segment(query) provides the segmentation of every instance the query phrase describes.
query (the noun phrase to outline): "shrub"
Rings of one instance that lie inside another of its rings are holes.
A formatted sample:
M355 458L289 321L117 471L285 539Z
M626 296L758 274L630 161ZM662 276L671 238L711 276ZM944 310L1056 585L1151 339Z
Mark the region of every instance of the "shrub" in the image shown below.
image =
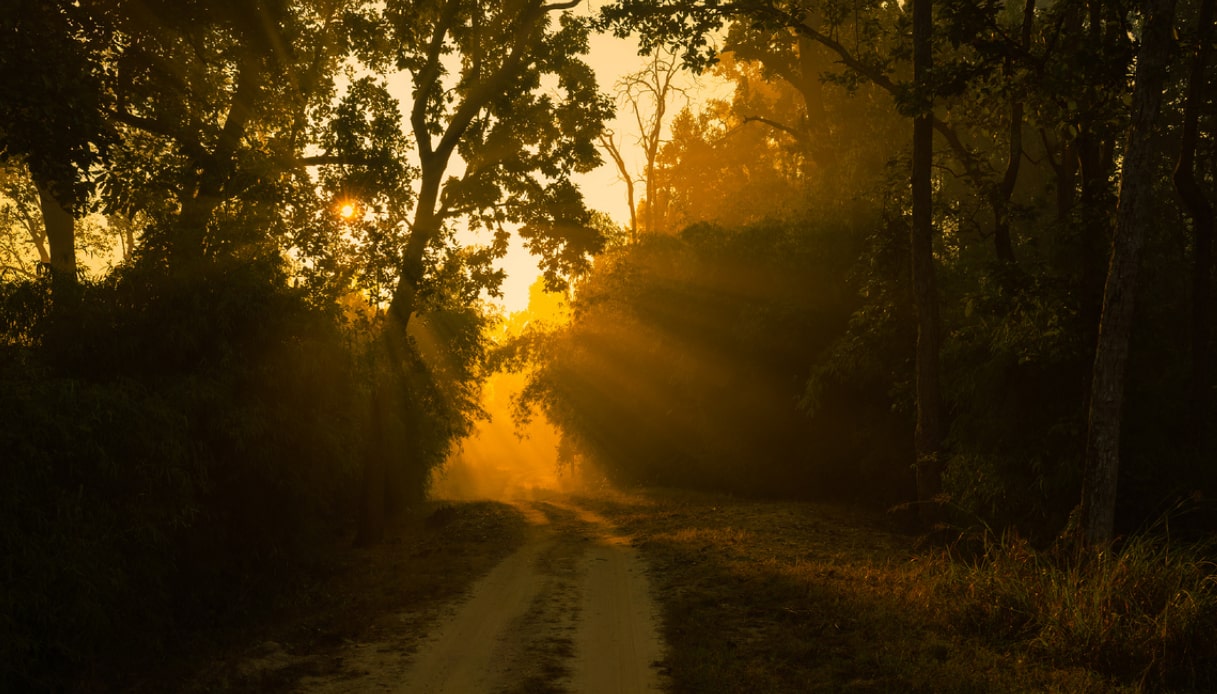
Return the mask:
M204 276L182 280L134 268L83 287L71 301L56 301L43 285L4 286L1 346L0 390L0 569L6 577L0 601L0 689L64 688L87 670L104 670L140 651L158 652L190 630L237 618L260 602L350 516L363 441L362 384L353 367L354 355L334 314L311 305L287 285L273 262L218 266Z

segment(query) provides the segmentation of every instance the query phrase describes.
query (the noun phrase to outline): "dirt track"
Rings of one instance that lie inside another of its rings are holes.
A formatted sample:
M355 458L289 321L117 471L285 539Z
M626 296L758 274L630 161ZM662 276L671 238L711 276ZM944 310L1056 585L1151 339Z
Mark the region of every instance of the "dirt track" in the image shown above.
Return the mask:
M468 598L446 615L410 657L387 644L353 644L343 656L343 671L301 682L306 692L405 692L414 693L571 692L583 694L663 691L662 679L656 664L664 657L657 631L657 612L650 596L644 566L632 547L603 519L587 511L560 501L518 503L531 523L529 538L523 547L475 584Z

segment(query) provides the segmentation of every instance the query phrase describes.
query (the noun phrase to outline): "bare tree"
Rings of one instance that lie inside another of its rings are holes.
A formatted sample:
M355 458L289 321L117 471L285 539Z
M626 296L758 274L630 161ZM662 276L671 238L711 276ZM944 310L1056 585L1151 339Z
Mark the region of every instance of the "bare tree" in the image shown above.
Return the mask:
M629 226L629 236L631 244L636 242L638 230L637 207L634 176L630 172L621 153L620 148L615 139L615 133L607 129L599 138L599 144L607 152L617 168L619 177L626 185L627 203L630 217Z
M639 228L635 184L643 183L645 204L643 227L648 232L657 231L656 210L657 202L656 163L663 142L662 133L671 100L676 96L687 96L686 89L677 83L676 79L682 68L681 62L675 54L658 46L652 53L650 61L643 69L625 76L617 82L617 103L625 107L632 117L637 134L635 143L643 154L642 172L638 173L631 172L612 133L607 133L600 138L600 144L617 165L619 178L627 184L627 196L631 219L630 226L631 241L636 240Z

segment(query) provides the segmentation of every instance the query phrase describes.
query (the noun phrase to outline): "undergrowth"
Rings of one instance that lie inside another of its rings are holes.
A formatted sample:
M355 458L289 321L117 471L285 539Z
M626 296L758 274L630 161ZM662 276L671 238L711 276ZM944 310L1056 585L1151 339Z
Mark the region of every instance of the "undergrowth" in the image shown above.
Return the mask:
M1213 545L1175 545L1160 537L1146 534L1133 536L1109 551L1082 555L1057 550L1039 551L1018 536L989 537L981 553L970 559L949 556L939 565L944 573L940 589L956 596L953 620L964 629L1023 648L1055 664L1079 666L1137 684L1148 691L1212 691L1217 685L1217 565Z
M1022 537L985 532L966 535L948 549L928 549L912 537L887 531L881 519L843 508L803 503L760 501L665 490L588 503L632 534L651 567L651 581L664 612L665 662L676 692L715 694L763 692L918 692L940 694L1052 692L1075 694L1217 691L1217 565L1213 546L1173 544L1153 533L1130 538L1110 552L1085 559L1059 549L1040 550Z

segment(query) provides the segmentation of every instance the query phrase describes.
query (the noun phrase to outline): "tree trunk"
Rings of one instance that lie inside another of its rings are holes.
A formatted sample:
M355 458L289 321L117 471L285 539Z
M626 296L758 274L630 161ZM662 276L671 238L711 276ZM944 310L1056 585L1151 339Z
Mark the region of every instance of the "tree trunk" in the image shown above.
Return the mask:
M930 72L932 65L932 0L913 0L913 47L914 81L922 102L913 122L912 181L911 271L917 322L916 373L916 424L914 440L917 492L923 519L931 523L938 519L940 510L934 501L941 491L943 464L941 446L942 440L941 401L939 377L939 353L938 310L933 252L932 189L933 99L930 89Z
M997 187L992 204L995 220L994 231L995 253L999 262L1006 266L1013 266L1016 260L1010 227L1010 205L1017 183L1023 155L1023 132L1025 106L1021 98L1016 96L1011 99L1007 128L1008 134L1007 163L1002 179ZM1025 0L1022 24L1020 30L1020 47L1030 53L1032 43L1032 32L1036 0ZM1004 71L1007 79L1012 79L1012 69L1008 60Z
M402 398L405 391L406 375L403 371L409 351L408 333L409 325L417 303L417 291L423 277L425 249L440 230L441 221L435 212L439 196L440 180L444 167L436 167L425 159L423 178L412 231L403 254L399 279L374 347L376 379L372 386L372 411L369 416L368 448L363 475L363 498L360 511L356 544L363 545L375 544L382 539L385 527L390 458L404 456L409 452L404 450L394 451L395 446L408 445L409 441L394 441L390 433L393 429L395 417L405 407Z
M1057 221L1062 223L1066 221L1073 210L1076 200L1077 177L1079 168L1079 158L1075 140L1062 141L1061 152L1061 165L1057 173L1056 190Z
M1216 232L1213 207L1197 180L1195 158L1199 134L1199 110L1208 84L1205 78L1209 55L1214 15L1214 0L1203 0L1199 9L1194 53L1188 79L1179 157L1173 175L1176 189L1192 222L1194 240L1193 245L1192 327L1191 344L1192 372L1190 413L1192 420L1189 424L1196 445L1201 446L1210 410L1211 368L1211 330L1209 320L1212 308L1211 292L1213 240Z
M236 86L219 136L211 152L195 164L198 171L191 195L183 200L175 235L168 240L168 255L180 270L188 271L199 266L207 254L207 228L215 211L231 193L227 190L236 165L235 157L259 98L264 78L263 69L256 56L245 56L236 79Z
M49 264L53 283L57 285L66 284L71 285L77 282L77 265L75 253L75 230L73 214L61 204L48 185L41 182L35 182L39 197L39 203L43 218L49 250Z
M1103 301L1098 339L1092 375L1090 410L1080 514L1084 542L1091 547L1107 545L1113 538L1119 464L1119 449L1126 366L1133 319L1140 256L1148 224L1153 185L1153 137L1165 81L1170 46L1175 0L1152 0L1149 4L1137 60L1136 79L1132 100L1132 116L1122 170L1116 225Z

